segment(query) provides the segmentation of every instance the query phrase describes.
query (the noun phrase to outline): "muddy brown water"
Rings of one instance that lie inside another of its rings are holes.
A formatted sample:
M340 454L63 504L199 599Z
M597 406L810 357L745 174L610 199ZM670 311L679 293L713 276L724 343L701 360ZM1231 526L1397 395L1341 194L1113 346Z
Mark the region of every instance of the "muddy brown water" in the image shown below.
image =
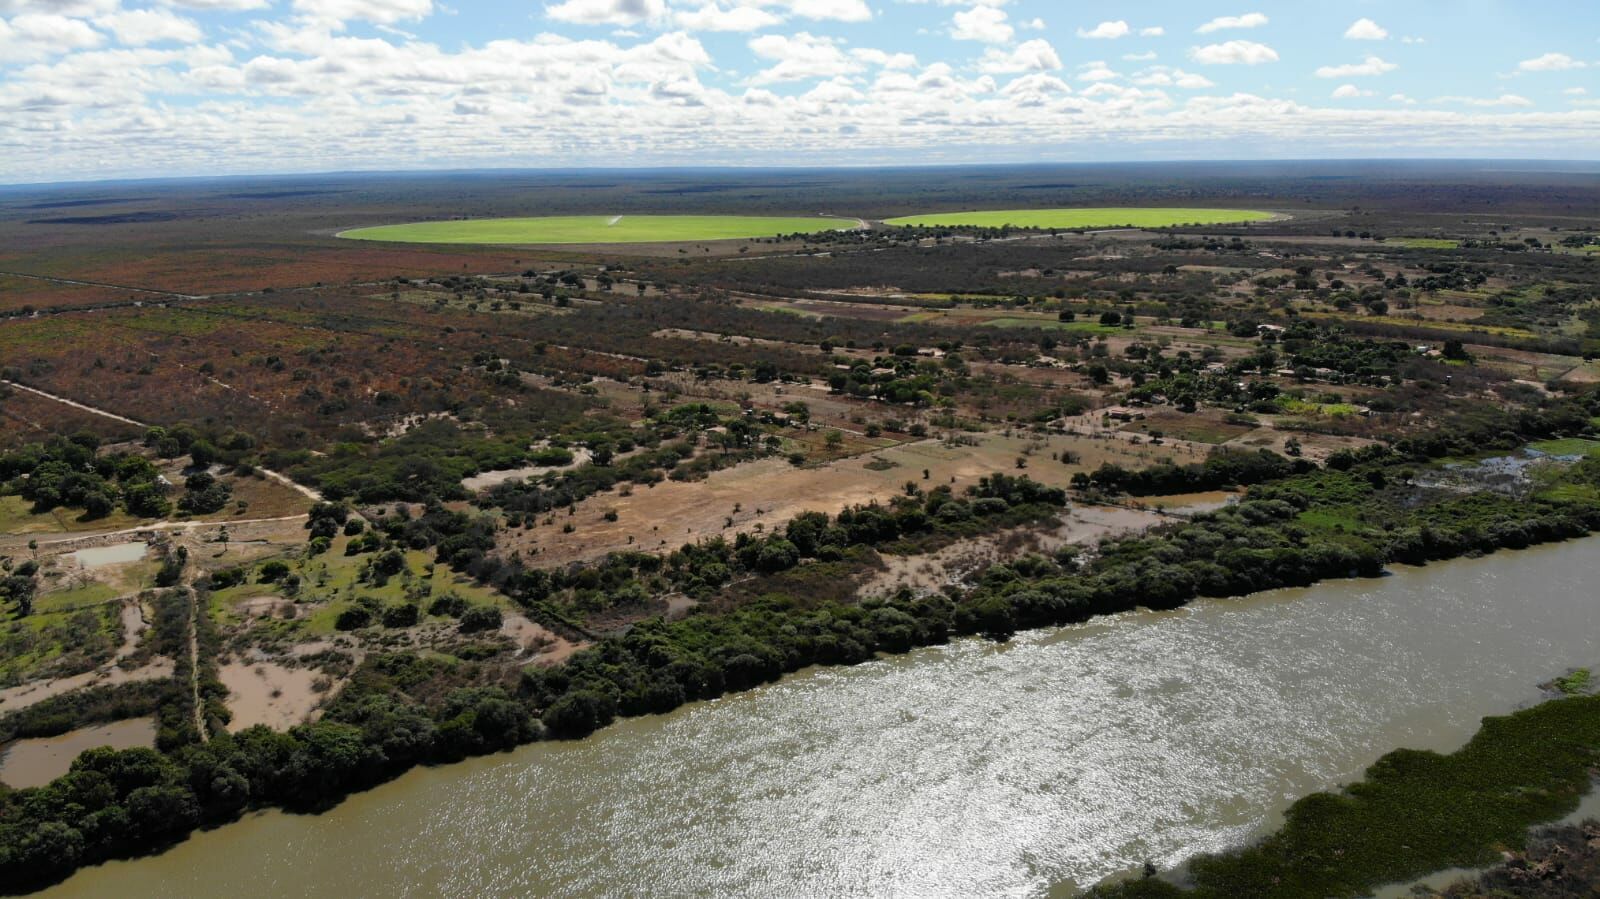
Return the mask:
M0 782L15 788L40 786L68 772L73 760L85 750L105 746L121 749L155 746L157 728L155 718L145 717L118 721L103 725L83 728L53 737L18 740L0 753Z
M1591 572L1600 566L1600 539L1235 600L1202 601L1172 613L1140 612L1020 637L1005 646L969 639L855 667L810 670L754 691L614 726L582 742L537 744L508 754L415 772L314 817L267 812L188 840L162 855L88 869L48 893L53 896L765 896L1061 896L1152 861L1166 869L1195 853L1237 845L1273 826L1292 799L1354 778L1379 755L1400 745L1449 751L1467 740L1483 715L1507 712L1538 699L1536 684L1570 667L1600 662L1600 601Z

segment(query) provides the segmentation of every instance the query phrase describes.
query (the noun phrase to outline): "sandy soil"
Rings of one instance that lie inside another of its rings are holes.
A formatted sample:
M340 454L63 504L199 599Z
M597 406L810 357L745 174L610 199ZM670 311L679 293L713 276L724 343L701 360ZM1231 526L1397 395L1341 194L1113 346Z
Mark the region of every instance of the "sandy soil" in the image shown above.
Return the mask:
M782 458L768 458L714 473L702 482L666 482L650 487L635 487L629 497L616 492L601 494L579 503L575 515L555 514L553 523L500 534L500 548L506 552L518 550L541 566L593 559L621 550L659 551L720 534L726 536L780 526L802 511L837 512L846 506L886 500L902 492L907 481L926 487L948 484L959 491L992 473L1023 474L1043 483L1065 487L1075 472L1092 470L1107 460L1138 468L1164 459L1184 463L1202 459L1211 447L1174 441L1160 447L1134 442L1130 435L1036 435L971 434L974 445L949 445L933 439L887 448L818 467L795 468ZM1070 450L1079 461L1067 465L1051 457ZM606 521L603 516L609 508L618 511L618 521ZM1016 469L1016 459L1027 456L1027 469ZM575 526L571 533L561 532L567 522Z
M1156 512L1108 506L1074 506L1064 512L1055 528L1025 528L989 536L963 540L931 553L903 556L883 556L886 567L867 580L859 590L862 597L886 596L906 587L918 594L936 592L947 585L964 583L969 576L997 562L1018 557L1029 552L1049 553L1069 544L1092 544L1106 536L1143 530L1167 520Z
M566 640L539 624L518 613L509 613L504 616L501 633L513 639L518 645L518 660L524 663L555 664L561 662L589 644Z
M557 466L531 466L513 469L483 472L463 480L462 485L467 491L475 493L515 479L527 480L537 478L551 472L570 470L589 463L593 456L587 448L577 447L572 450L573 460L569 465Z

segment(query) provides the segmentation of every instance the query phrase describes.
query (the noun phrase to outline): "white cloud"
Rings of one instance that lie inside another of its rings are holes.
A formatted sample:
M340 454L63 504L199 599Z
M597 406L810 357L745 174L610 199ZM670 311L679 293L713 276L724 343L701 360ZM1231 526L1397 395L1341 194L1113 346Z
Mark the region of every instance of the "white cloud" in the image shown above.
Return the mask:
M1197 33L1206 34L1227 29L1246 29L1260 27L1269 23L1269 18L1258 11L1237 16L1224 16L1215 18L1197 28Z
M200 11L237 11L259 9L265 8L271 5L271 0L162 0L167 5Z
M756 56L777 63L752 78L755 85L818 78L832 78L861 71L862 63L844 53L833 39L801 32L792 36L777 34L763 35L750 40L747 45Z
M1128 36L1132 30L1126 21L1117 20L1115 21L1102 21L1095 28L1088 30L1081 28L1077 30L1077 37L1088 39L1116 39Z
M953 26L951 36L958 40L972 40L987 43L1009 43L1014 35L1014 29L1007 22L1007 15L1003 10L988 6L978 6L973 8L956 12L952 19Z
M1080 65L1080 72L1077 76L1079 80L1092 82L1113 80L1121 77L1118 73L1112 70L1102 61L1094 61Z
M665 0L565 0L563 2L545 7L546 16L558 21L586 25L609 25L626 26L645 21L661 19L666 13ZM296 0L296 2L320 2L320 0Z
M1570 96L1582 96L1588 94L1588 89L1581 87L1572 87L1564 90L1563 93Z
M854 48L849 52L852 57L870 65L892 70L898 70L914 68L917 64L916 56L908 53L889 53L875 48Z
M864 0L772 0L778 5L787 7L793 16L813 20L828 20L846 22L864 22L872 19L872 11ZM762 0L755 0L760 4Z
M1562 71L1586 68L1587 64L1566 54L1553 52L1544 54L1538 57L1521 61L1517 67L1519 71L1530 72Z
M1276 51L1262 43L1240 40L1234 40L1221 43L1192 48L1189 57L1200 64L1236 64L1255 65L1278 61L1279 57Z
M1140 86L1161 87L1174 87L1191 90L1211 88L1215 86L1214 82L1199 74L1186 72L1180 69L1163 66L1155 66L1136 74L1131 79L1133 83Z
M1143 37L1159 37L1164 35L1165 31L1164 27L1158 26L1145 27L1140 29L1139 34Z
M117 11L120 0L0 0L0 16L27 14L53 15L80 18Z
M433 12L432 0L293 0L293 8L309 18L320 21L341 22L353 20L362 20L374 23L391 25L397 22L424 18Z
M687 30L699 31L747 32L782 24L783 18L763 9L749 6L737 6L726 10L714 2L694 10L680 10L674 13L674 23Z
M0 60L15 62L35 60L99 46L104 40L103 36L81 20L55 14L25 13L8 20L0 19Z
M1360 63L1326 66L1319 67L1315 72L1317 77L1327 78L1373 77L1385 74L1398 68L1398 64L1390 63L1376 56L1368 56Z
M1046 30L1047 26L1045 22L1042 18L1036 17L1020 24L1020 27L1026 30L1042 31Z
M1034 39L1022 43L1012 50L1002 50L998 48L989 48L979 63L979 69L988 74L1010 74L1028 72L1042 72L1059 70L1063 66L1059 56L1051 44L1043 39Z
M1373 92L1361 89L1353 84L1346 84L1337 88L1332 92L1331 96L1336 99L1345 99L1367 97L1373 96Z
M94 18L96 25L113 33L120 43L129 46L140 46L167 41L193 43L202 39L202 32L198 25L191 20L160 9L128 10Z
M1369 18L1360 18L1349 27L1344 33L1345 39L1358 40L1371 40L1380 41L1389 38L1389 32L1373 20Z
M1454 104L1478 107L1529 107L1534 105L1531 100L1521 96L1512 94L1504 94L1495 98L1483 98L1460 96L1447 96L1436 98L1431 102L1443 104Z
M1159 55L1153 51L1146 51L1141 53L1125 54L1121 57L1123 60L1135 62L1155 60Z

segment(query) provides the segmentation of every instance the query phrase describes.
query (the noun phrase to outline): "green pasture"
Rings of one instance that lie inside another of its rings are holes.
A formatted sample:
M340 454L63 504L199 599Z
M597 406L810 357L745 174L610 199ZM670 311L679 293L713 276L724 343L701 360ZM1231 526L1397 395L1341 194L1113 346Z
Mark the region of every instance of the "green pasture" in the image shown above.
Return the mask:
M1150 228L1259 221L1271 218L1272 213L1244 210L1196 208L1152 208L1106 207L954 212L903 217L886 220L884 224L929 227L973 227L994 228L1005 227L1051 229L1103 228L1124 226Z
M603 244L664 243L774 237L781 234L806 233L855 228L856 220L818 217L598 215L434 221L360 228L339 232L340 237L360 240L444 244Z

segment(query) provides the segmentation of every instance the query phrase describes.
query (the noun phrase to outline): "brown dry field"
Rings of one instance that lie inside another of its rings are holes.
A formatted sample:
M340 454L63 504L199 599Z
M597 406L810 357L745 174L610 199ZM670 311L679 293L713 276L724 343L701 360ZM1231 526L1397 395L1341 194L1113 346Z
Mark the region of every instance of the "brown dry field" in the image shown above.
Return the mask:
M1158 447L1115 437L989 433L970 436L977 445L949 445L935 439L900 445L816 467L797 468L780 458L763 459L718 472L699 482L664 482L652 487L635 487L627 497L618 492L597 495L577 504L575 516L557 512L552 523L501 534L500 551L519 551L542 566L596 559L615 551L671 549L709 537L779 527L803 511L834 513L847 506L890 500L910 481L926 488L947 484L959 491L991 473L1025 474L1041 483L1067 487L1074 472L1093 470L1109 460L1132 468L1166 460L1184 463L1202 460L1209 447L1179 443ZM1079 462L1069 465L1051 459L1051 454L1070 451L1080 454ZM866 467L877 460L894 465L882 471ZM617 511L618 520L610 523L603 518L608 509ZM1016 459L1027 454L1027 469L1016 469ZM575 528L570 534L561 531L569 521Z

